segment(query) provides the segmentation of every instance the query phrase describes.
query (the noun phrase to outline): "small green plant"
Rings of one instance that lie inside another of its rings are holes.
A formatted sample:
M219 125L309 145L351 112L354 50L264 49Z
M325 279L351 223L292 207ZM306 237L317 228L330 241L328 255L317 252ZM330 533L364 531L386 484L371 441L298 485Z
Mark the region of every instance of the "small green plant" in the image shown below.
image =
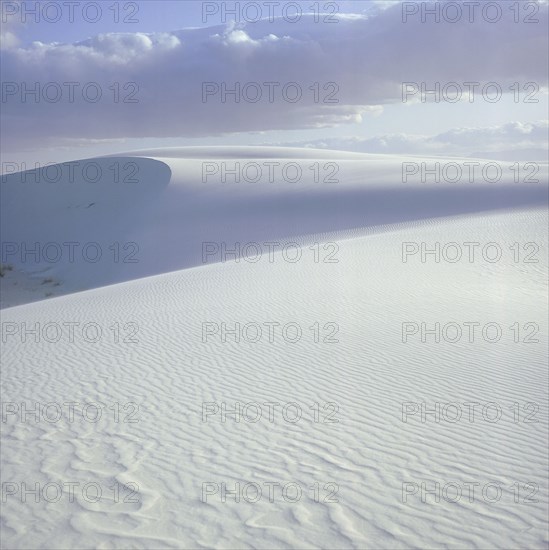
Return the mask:
M3 276L7 273L5 272L13 271L13 266L8 264L4 265L1 265L0 263L0 277L5 277Z

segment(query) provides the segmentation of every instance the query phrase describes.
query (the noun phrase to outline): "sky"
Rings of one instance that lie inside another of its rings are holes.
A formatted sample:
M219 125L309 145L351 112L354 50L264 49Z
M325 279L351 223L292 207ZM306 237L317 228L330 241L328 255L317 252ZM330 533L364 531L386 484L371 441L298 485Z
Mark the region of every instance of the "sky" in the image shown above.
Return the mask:
M0 73L2 84L2 169L5 163L56 162L145 148L196 145L288 145L381 153L471 156L509 154L529 160L545 153L548 129L548 2L502 0L487 2L407 2L398 0L326 2L250 1L216 2L176 0L78 2L74 1L1 1ZM421 92L422 82L425 90L441 89L439 94Z

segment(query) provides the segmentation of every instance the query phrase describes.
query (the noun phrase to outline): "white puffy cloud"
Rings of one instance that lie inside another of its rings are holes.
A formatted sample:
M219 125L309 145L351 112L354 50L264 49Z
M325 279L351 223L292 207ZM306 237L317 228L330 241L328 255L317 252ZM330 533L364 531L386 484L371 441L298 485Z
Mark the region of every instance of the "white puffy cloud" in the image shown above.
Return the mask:
M23 26L21 19L6 17L2 17L0 25L0 50L6 50L16 48L20 42L17 35ZM13 4L12 10L18 9L18 5L20 5L22 0L13 0L12 4ZM4 6L0 6L3 14Z
M532 160L546 160L549 144L549 122L545 120L531 123L510 122L499 126L474 128L457 128L432 136L425 135L391 134L364 139L359 137L335 138L304 142L278 143L274 145L343 150L357 152L395 154L455 156Z
M365 15L339 17L338 24L316 23L311 15L296 24L280 19L255 23L179 30L169 33L109 33L71 44L37 42L26 48L16 47L4 48L0 54L2 63L3 111L2 137L5 148L54 143L60 139L94 139L196 137L216 136L228 133L319 128L360 122L366 116L378 114L384 105L401 102L403 82L501 82L503 87L515 81L547 83L547 8L541 7L536 25L515 24L510 16L495 24L483 22L450 24L422 23L419 18L403 24L399 4ZM238 83L249 99L237 102L230 92ZM58 102L45 101L43 92L49 82L48 97L57 97L56 90L63 91ZM39 101L31 94L23 95L24 88L32 88L39 84ZM205 82L218 92L203 96ZM70 102L69 83L74 83L75 100ZM97 87L102 95L94 104ZM284 85L295 81L299 88ZM81 93L85 87L87 92L88 102ZM223 102L223 85L228 92Z

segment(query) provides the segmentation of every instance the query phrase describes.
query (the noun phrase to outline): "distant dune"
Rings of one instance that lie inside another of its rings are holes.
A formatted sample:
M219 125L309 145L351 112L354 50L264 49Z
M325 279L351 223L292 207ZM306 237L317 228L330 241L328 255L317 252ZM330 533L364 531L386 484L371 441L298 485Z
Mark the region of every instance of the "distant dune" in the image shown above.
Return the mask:
M513 182L517 174L502 164L500 182L487 183L477 176L489 161L479 161L475 183L469 183L466 171L457 183L421 181L421 173L403 175L403 164L429 163L426 169L445 163L471 163L471 159L416 158L303 149L256 147L190 147L147 151L83 160L2 176L1 199L2 263L14 268L5 277L1 306L5 307L172 271L222 260L221 242L229 251L253 242L260 244L273 240L304 245L322 238L343 238L379 230L385 226L504 209L541 206L547 203L547 188L541 183ZM537 177L547 180L547 166L542 166ZM43 281L51 279L56 286L44 286ZM218 247L220 254L203 254Z

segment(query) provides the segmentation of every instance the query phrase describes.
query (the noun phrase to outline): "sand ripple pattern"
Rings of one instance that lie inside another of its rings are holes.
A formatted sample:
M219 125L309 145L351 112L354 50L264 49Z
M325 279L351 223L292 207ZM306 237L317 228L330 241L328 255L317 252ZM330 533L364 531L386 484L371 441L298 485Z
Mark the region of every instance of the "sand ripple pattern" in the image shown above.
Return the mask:
M349 236L339 242L339 263L315 263L311 254L294 264L285 261L213 264L98 289L1 311L3 323L94 322L104 327L132 321L139 326L138 343L115 343L110 328L98 344L64 338L54 343L8 337L2 352L2 403L102 402L106 408L98 423L78 417L53 423L26 421L9 414L2 426L3 481L99 483L107 496L97 503L64 497L57 503L9 497L2 507L3 548L376 548L546 548L548 543L547 378L547 217L541 211L531 210L388 228L385 232ZM401 242L542 242L538 264L514 263L510 252L498 263L401 262ZM400 325L405 321L498 323L503 327L530 322L539 324L538 343L514 343L508 330L500 342L422 342L418 336L403 344ZM202 323L268 322L298 322L304 332L300 341L222 342L218 336L202 340ZM421 422L418 415L402 421L403 402L457 403L498 402L505 411L500 421ZM403 482L501 483L501 501L422 501L417 494L402 502ZM202 421L203 402L227 403L229 408L236 402L299 402L304 417L294 424L283 419L279 410L273 421L221 421L219 414ZM212 495L204 503L201 484L298 483L304 488L301 500L287 503L277 492L272 503L265 494L257 503ZM315 343L310 327L317 323L337 322L339 343ZM514 502L512 488L514 482L538 484L537 503ZM131 402L138 404L137 423L116 422L108 407ZM311 404L337 403L337 423L313 422ZM537 423L513 422L514 403L538 403ZM116 502L108 486L128 487L132 483L139 485L138 502ZM335 482L338 502L326 502L323 486ZM315 482L321 487L320 503L311 498Z

